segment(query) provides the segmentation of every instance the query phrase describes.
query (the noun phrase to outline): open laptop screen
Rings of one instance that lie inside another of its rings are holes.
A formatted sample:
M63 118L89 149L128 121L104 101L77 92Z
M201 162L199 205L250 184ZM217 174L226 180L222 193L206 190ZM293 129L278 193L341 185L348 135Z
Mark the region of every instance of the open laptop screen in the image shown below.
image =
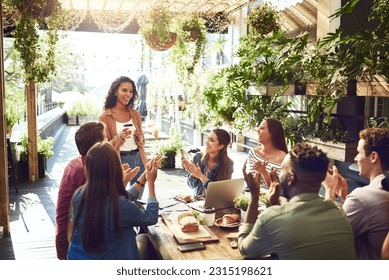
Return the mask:
M186 204L197 211L203 212L204 208L213 207L218 210L218 209L222 209L234 206L233 200L242 193L244 185L244 178L240 178L236 179L233 179L211 182L208 184L206 196L204 201L198 201Z

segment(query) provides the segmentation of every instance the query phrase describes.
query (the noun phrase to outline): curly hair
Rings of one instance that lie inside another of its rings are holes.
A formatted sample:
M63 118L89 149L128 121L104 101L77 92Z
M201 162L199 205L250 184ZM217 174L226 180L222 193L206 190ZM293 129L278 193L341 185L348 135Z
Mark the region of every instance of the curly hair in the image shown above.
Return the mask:
M105 101L104 108L105 109L113 108L115 105L117 100L117 96L115 95L118 89L122 83L127 82L132 84L133 91L133 95L126 107L129 108L134 108L135 104L135 101L138 97L138 93L136 89L136 86L134 81L128 77L124 76L120 76L112 82Z
M289 153L291 161L293 166L303 170L307 172L317 172L321 173L325 176L329 164L329 160L324 152L316 146L311 146L306 143L299 143L294 145Z
M364 148L366 157L370 155L374 151L379 155L381 162L381 167L384 171L389 169L389 128L366 128L359 132L359 137L365 141L365 145Z

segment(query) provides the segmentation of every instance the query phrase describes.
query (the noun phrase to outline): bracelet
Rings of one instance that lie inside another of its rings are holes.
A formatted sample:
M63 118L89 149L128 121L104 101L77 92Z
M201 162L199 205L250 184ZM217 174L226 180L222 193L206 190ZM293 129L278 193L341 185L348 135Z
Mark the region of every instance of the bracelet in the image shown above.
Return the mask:
M140 182L138 180L134 182L138 184L142 187L145 187L145 185Z

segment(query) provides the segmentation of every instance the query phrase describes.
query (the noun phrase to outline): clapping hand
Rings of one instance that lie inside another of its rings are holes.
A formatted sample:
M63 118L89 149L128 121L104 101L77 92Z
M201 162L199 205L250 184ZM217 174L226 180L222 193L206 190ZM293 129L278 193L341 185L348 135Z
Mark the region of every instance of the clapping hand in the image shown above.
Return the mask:
M131 169L128 163L124 163L123 165L122 163L123 177L123 181L124 185L128 185L126 184L133 179L139 172L141 167L137 166L136 167Z
M252 197L258 199L260 192L260 180L258 180L257 176L261 176L261 175L257 173L254 175L251 173L247 173L246 171L246 167L247 161L245 161L242 169L245 180L246 183L250 191Z
M274 168L272 168L269 174L271 179L271 183L269 187L269 190L267 194L268 195L268 199L271 205L279 205L279 198L281 195L282 190L279 178L277 172L278 171Z
M253 166L253 169L257 172L263 174L265 174L267 172L266 167L268 163L267 161L256 161Z
M348 184L345 178L339 174L338 170L336 166L332 166L334 167L328 169L326 177L324 181L323 180L323 184L326 190L326 198L328 198L334 200L337 194L337 196L344 200L348 194Z
M146 165L145 171L146 173L146 179L149 183L152 182L154 183L157 177L157 172L161 164L162 156L163 155L157 155L157 156L152 158Z
M197 178L200 178L203 174L199 165L194 163L193 161L189 161L184 159L182 162L184 168L193 176Z

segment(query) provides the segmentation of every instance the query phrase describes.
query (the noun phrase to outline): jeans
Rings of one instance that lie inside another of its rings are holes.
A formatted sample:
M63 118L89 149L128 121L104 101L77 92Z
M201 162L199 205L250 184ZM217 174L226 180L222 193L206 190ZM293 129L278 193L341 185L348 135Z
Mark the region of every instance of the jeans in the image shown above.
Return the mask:
M136 153L132 154L127 154L125 155L121 154L120 156L122 163L128 163L129 165L132 169L138 166L140 167L140 171L138 173L130 182L131 185L133 185L143 173L145 170L145 168L141 159L139 149ZM139 195L138 199L141 199L143 194L144 188L143 188Z

